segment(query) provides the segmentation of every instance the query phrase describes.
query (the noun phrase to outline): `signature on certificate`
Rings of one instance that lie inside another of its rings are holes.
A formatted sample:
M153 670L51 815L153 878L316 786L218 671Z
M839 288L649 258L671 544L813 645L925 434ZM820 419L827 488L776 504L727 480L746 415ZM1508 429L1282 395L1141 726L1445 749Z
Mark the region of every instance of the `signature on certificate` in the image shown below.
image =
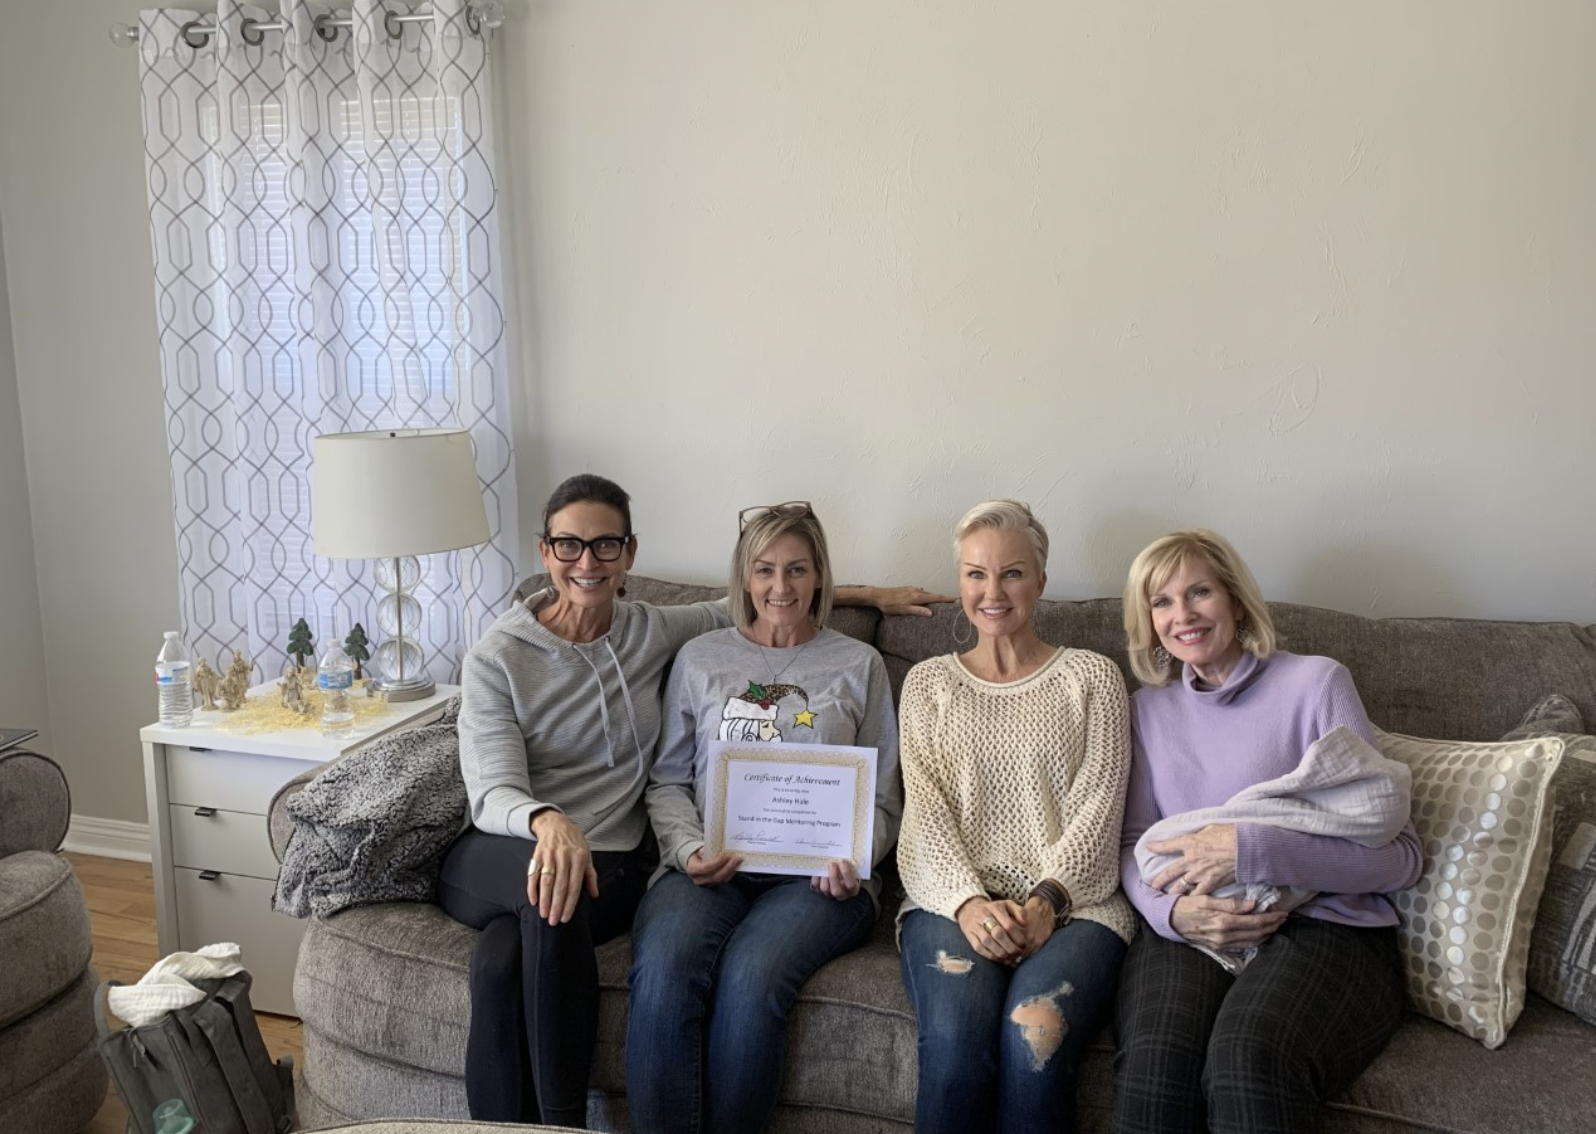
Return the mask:
M794 841L797 846L815 849L822 852L828 852L846 849L839 843L833 840L820 840L809 838L799 838Z
M753 831L755 832L730 832L727 836L727 843L742 846L764 846L778 841L778 836L763 832Z

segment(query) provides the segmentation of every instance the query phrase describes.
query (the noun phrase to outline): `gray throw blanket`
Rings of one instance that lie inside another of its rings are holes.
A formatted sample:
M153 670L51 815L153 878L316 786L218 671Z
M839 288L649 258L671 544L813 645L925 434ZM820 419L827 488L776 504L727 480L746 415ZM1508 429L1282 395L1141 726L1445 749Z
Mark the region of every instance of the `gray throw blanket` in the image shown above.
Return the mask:
M1192 834L1211 824L1261 824L1301 833L1342 838L1370 848L1384 846L1397 837L1409 821L1412 771L1401 762L1390 760L1345 726L1339 726L1310 746L1295 769L1285 775L1244 789L1223 804L1160 819L1143 834L1134 849L1143 882L1149 883L1180 856L1152 852L1149 844ZM1256 883L1236 883L1217 888L1212 896L1220 898L1244 898L1255 902L1257 911L1289 911L1316 896L1314 891ZM1256 955L1256 949L1226 954L1198 944L1194 946L1237 973Z
M327 916L354 905L398 901L428 901L433 899L443 855L468 822L467 798L460 771L457 723L460 701L457 695L446 704L440 717L431 723L375 740L322 771L285 805L294 827L281 864L273 909L296 917Z

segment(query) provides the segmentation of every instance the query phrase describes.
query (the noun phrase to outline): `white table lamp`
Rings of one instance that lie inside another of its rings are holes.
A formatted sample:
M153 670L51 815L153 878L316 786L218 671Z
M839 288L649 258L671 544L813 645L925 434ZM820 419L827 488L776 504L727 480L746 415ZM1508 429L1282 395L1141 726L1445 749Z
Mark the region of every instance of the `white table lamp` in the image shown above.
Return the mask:
M396 429L317 436L312 441L313 463L311 479L312 531L315 554L329 558L377 559L376 580L390 591L378 603L378 626L390 637L378 646L373 664L382 676L367 685L372 694L395 702L430 696L435 686L424 672L424 653L418 641L406 635L405 628L420 626L422 607L412 593L422 574L416 556L458 549L486 542L490 535L469 432L455 429Z

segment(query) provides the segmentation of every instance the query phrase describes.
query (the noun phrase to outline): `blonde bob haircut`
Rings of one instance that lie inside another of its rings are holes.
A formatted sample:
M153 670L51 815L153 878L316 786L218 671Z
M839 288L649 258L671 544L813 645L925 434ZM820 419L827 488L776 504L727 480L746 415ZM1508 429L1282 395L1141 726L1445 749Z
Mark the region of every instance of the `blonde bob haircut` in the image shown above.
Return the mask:
M774 542L786 534L797 534L808 544L814 570L818 576L816 589L809 613L810 622L817 628L824 627L832 609L835 589L825 534L818 517L806 508L801 514L787 514L773 510L766 511L749 521L742 530L734 549L729 576L729 605L735 625L744 631L755 622L757 615L748 587L755 561Z
M979 503L965 513L954 528L954 548L957 555L965 539L975 531L985 529L1023 531L1032 545L1036 558L1038 571L1045 571L1048 557L1049 538L1044 526L1025 503L1009 499L998 499Z
M1244 650L1263 660L1276 650L1277 638L1268 609L1254 576L1233 546L1219 534L1207 529L1187 529L1163 536L1144 549L1131 564L1123 596L1123 616L1131 668L1144 685L1165 686L1175 675L1175 666L1158 664L1153 654L1161 644L1152 626L1151 596L1163 588L1182 565L1194 561L1205 563L1239 608L1236 617L1238 638Z

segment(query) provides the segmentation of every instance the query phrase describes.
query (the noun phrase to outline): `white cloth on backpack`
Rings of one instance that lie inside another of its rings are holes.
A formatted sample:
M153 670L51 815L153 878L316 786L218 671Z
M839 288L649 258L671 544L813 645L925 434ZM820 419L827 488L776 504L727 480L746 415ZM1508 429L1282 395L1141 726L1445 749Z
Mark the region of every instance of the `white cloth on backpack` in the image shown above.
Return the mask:
M243 971L240 946L233 942L207 945L194 952L177 952L164 957L148 970L136 984L114 986L108 991L107 1000L111 1013L130 1026L137 1027L153 1022L170 1011L200 1002L208 994L190 982L202 979L220 979Z

